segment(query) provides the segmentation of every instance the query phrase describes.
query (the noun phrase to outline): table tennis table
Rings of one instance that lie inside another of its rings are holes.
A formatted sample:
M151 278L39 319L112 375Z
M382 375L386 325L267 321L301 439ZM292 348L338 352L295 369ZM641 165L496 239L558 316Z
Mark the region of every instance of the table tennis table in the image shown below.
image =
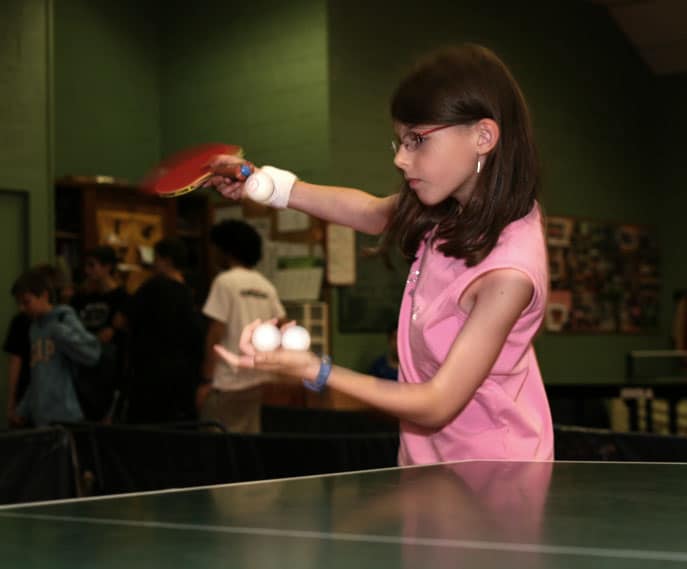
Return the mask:
M687 464L678 463L469 461L417 467L393 468L235 484L7 506L0 508L0 557L3 567L40 569L189 567L198 568L322 568L326 569L447 568L642 568L687 566Z

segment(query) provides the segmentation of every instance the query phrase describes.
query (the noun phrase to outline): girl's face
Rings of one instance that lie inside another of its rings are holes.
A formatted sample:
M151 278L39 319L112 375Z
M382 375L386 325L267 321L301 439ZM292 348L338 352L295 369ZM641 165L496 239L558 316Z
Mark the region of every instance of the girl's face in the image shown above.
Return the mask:
M427 205L436 205L451 196L462 204L466 204L475 185L478 154L478 130L475 125L417 125L411 126L396 122L395 131L397 138L394 163L402 172L410 188L415 191L420 201Z

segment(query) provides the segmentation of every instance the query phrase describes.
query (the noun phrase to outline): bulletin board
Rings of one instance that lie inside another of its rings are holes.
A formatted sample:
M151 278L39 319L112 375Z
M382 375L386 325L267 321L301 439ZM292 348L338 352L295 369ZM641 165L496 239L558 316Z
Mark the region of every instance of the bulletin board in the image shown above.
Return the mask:
M114 249L119 260L118 268L126 289L129 293L133 293L151 274L146 267L152 262L154 245L164 237L164 225L162 215L155 213L146 213L124 210L101 208L96 211L96 221L99 244L108 245Z
M162 216L158 214L134 212L126 210L99 209L96 213L96 220L98 231L98 240L100 244L110 245L115 249L118 259L123 263L134 265L142 264L141 251L147 248L152 249L157 241L164 237L164 230Z
M230 219L241 220L253 226L262 237L262 258L256 269L267 277L276 287L282 301L320 301L326 261L324 246L325 224L320 220L299 211L287 209L275 209L247 200L238 202L220 201L213 206L212 224Z
M554 215L547 219L546 235L549 258L551 289L545 320L545 329L550 332L620 333L640 333L655 332L658 328L659 293L660 285L658 245L655 233L650 226L607 223Z

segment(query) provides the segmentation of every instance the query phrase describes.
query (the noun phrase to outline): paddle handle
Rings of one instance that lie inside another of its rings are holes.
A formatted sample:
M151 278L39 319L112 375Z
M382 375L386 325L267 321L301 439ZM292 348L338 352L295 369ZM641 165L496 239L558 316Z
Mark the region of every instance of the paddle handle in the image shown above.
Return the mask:
M269 204L275 189L274 182L270 176L266 173L256 169L252 164L245 162L244 163L231 165L221 169L220 175L230 178L237 181L244 181L244 186L247 197L256 202L265 204Z
M249 163L245 162L240 164L234 164L221 169L220 175L238 181L242 181L248 178L255 170L254 166ZM210 177L211 173L207 175Z

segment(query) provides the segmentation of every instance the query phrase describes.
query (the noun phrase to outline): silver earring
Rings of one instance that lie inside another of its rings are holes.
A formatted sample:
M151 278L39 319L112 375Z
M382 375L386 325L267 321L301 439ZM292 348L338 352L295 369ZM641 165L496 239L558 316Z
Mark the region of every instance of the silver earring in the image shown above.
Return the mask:
M479 174L481 170L481 162L479 158L478 158L477 162L476 173Z

